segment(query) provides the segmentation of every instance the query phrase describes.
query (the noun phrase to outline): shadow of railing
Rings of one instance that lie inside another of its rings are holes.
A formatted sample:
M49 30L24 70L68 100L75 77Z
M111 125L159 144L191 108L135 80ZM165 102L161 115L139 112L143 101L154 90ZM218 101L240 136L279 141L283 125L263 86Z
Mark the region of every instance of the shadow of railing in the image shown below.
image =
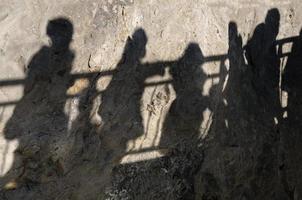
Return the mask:
M78 79L89 79L93 77L97 77L98 78L106 76L111 76L117 71L115 70L107 70L109 71L94 72L82 73L72 74L70 75L70 79L75 81ZM22 85L25 83L25 79L11 79L7 80L0 80L0 87ZM221 55L218 55L206 57L202 60L203 63L208 62L225 62L225 60L229 57L225 54ZM159 85L169 84L173 81L170 79L168 80L161 80L163 81L145 83L143 87L151 87ZM18 100L14 100L16 101L12 101L0 102L0 106L4 107L2 106L14 105L18 103ZM164 66L165 68L169 67L175 63L172 61L170 62L165 62ZM77 94L73 95L68 95L67 93L67 98L70 98L77 97ZM220 75L218 74L208 75L209 78L213 77L217 77ZM100 95L103 92L99 92Z
M71 74L70 78L73 80L81 79L85 79L85 78L89 79L93 77L94 76L100 77L107 76L111 76L117 71L115 70L107 70L109 71L93 72L85 73ZM291 53L290 51L288 52L283 53L282 50L283 45L297 41L299 36L293 36L295 37L290 37L282 39L275 41L275 46L279 49L278 54L279 58L288 57ZM203 63L212 62L218 62L223 63L228 59L228 55L226 54L219 54L221 55L216 55L205 57L202 60ZM22 85L25 83L25 79L11 79L7 80L0 80L0 87ZM162 80L164 81L146 83L145 82L144 87L152 87L158 85L170 84L173 80ZM16 101L12 101L0 102L0 107L11 105L14 105L18 103L18 100L14 100ZM174 62L172 61L170 62L166 62L164 66L166 69L166 67L170 67ZM219 77L219 74L212 74L208 76L208 78L212 78ZM67 98L72 98L78 96L76 95L67 95ZM103 92L98 92L101 93Z
M294 36L292 37L285 38L278 40L276 40L275 43L274 43L278 50L278 54L279 58L287 57L292 53L291 51L287 52L283 52L282 49L283 51L283 45L291 43L295 43L299 40L299 36Z

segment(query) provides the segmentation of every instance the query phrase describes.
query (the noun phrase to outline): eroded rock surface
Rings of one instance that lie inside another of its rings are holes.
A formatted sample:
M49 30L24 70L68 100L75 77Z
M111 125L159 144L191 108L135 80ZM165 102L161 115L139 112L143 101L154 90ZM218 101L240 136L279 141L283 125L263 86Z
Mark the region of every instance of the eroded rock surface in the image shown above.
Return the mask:
M210 200L229 199L247 200L264 199L297 200L302 198L302 159L301 112L302 38L300 30L302 17L299 13L302 7L300 1L206 1L146 1L124 0L114 1L76 0L57 1L17 0L0 2L0 120L0 199L56 199L60 200L131 199L193 199Z

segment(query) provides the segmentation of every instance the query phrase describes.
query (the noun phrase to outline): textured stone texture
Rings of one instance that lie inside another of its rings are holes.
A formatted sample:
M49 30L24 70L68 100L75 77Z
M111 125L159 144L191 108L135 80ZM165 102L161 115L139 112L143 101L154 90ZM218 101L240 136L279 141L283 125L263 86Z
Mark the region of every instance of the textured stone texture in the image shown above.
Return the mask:
M257 1L181 0L145 1L123 0L114 1L76 0L55 1L21 0L2 0L0 4L0 120L0 199L200 199L204 200L229 199L264 199L297 200L302 198L301 164L301 94L300 71L301 59L301 36L297 38L300 32L302 16L298 13L302 6L298 0L284 1Z

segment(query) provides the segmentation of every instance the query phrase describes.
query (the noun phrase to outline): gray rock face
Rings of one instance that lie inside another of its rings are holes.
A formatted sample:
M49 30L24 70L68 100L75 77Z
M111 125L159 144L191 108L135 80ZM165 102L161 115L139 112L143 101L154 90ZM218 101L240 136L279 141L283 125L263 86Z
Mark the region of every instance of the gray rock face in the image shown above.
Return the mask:
M0 199L56 199L60 200L131 199L192 199L211 200L230 199L251 200L264 199L297 200L302 198L302 147L301 124L302 116L301 49L302 39L300 29L302 17L298 12L302 7L300 1L207 1L182 0L174 1L140 1L126 0L112 1L78 0L52 1L22 0L0 1L0 132Z

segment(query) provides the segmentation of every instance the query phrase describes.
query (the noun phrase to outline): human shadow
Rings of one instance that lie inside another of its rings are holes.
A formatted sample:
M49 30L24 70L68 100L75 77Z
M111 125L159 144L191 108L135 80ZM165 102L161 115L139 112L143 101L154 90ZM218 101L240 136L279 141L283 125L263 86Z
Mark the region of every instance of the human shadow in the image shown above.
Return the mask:
M251 181L254 190L258 190L261 188L266 188L261 192L256 194L255 199L271 198L273 199L283 194L281 193L279 179L279 170L273 166L279 165L278 156L280 137L281 109L279 96L280 65L280 61L276 44L276 38L279 32L280 15L277 8L273 8L268 11L265 20L265 22L257 26L252 37L248 42L246 46L246 57L249 65L252 71L252 81L255 93L257 96L257 109L255 109L255 114L259 116L255 121L257 122L254 126L261 129L254 135L257 135L257 143L255 143L255 166L254 173L256 178Z
M229 65L228 69L225 63L220 66L219 83L211 87L210 94L211 99L213 99L213 92L216 91L219 97L217 104L212 110L214 110L213 117L212 116L213 121L207 137L203 141L204 155L204 159L199 171L195 176L196 181L195 185L196 191L196 199L224 199L224 196L233 195L228 192L233 191L235 187L232 179L237 176L236 163L240 161L237 154L245 149L240 147L243 146L248 135L243 132L249 129L240 122L246 120L247 120L251 117L245 109L252 110L250 107L253 100L249 86L249 76L248 69L244 62L242 42L242 38L238 31L237 24L231 21L228 25L228 51L227 56ZM228 163L227 159L232 159L233 163L224 165L223 169L218 169L219 164L216 161ZM218 170L220 175L216 175ZM215 162L214 158L218 158ZM241 190L239 187L235 189ZM234 151L239 152L234 154Z
M218 128L224 131L223 138L221 141L223 141L224 145L231 146L235 146L238 141L239 137L241 137L242 133L248 127L242 127L241 128L242 124L238 123L238 120L249 120L254 110L252 108L256 106L255 101L255 96L251 87L251 77L252 79L251 69L245 64L243 51L242 37L238 32L238 28L235 22L231 21L228 26L228 39L229 37L228 46L229 46L228 50L229 68L227 73L228 77L227 83L222 93L222 101L219 103L222 109L218 109L217 114L223 110L222 117L223 121L220 127L216 124Z
M302 181L296 177L300 177L302 172L301 168L301 164L302 156L301 157L302 145L301 125L302 119L302 78L302 68L301 70L302 62L302 29L299 35L293 42L291 52L288 57L282 77L282 90L288 94L283 97L282 101L284 101L283 110L285 115L283 120L282 127L281 136L282 146L281 151L282 155L281 157L282 163L280 163L280 173L282 182L284 189L288 195L289 199L293 199L301 197L302 185Z
M192 143L193 141L197 141L200 132L200 128L203 118L203 111L209 106L208 99L202 95L203 86L207 77L200 66L203 64L203 55L198 44L194 43L190 43L185 51L183 56L170 68L170 73L172 77L172 86L176 92L176 97L169 110L163 125L162 134L159 145L163 148L173 148L179 143Z
M137 29L127 40L122 57L117 66L110 82L105 91L101 95L101 104L98 113L102 119L102 123L99 129L101 143L101 160L105 163L118 164L121 158L125 153L127 149L127 143L143 135L144 131L143 120L141 112L141 105L142 97L145 87L144 85L146 78L157 75L164 76L164 70L165 62L151 63L142 63L142 59L146 53L147 35L143 29Z
M252 37L248 41L245 47L245 54L248 64L252 71L252 82L254 89L257 94L259 103L262 108L258 110L263 110L261 115L265 115L264 116L265 121L270 120L272 125L277 120L281 120L280 114L281 112L280 108L279 91L280 67L280 58L278 57L278 53L277 46L275 45L277 36L279 32L280 20L280 14L278 8L273 8L268 11L264 23L260 23L255 29ZM278 128L277 126L274 128Z
M49 21L47 27L47 33L51 42L50 46L43 46L33 57L29 63L27 68L24 89L24 93L22 98L16 106L12 115L8 121L4 130L5 139L10 140L18 139L19 145L14 154L14 162L11 169L1 181L1 188L16 190L8 190L7 193L11 198L22 198L29 197L31 193L38 196L43 194L36 188L41 184L45 184L62 175L65 171L62 167L60 151L60 143L67 133L68 116L64 113L64 107L67 99L66 90L74 83L71 79L70 74L74 57L74 53L69 47L72 40L73 30L73 25L68 19L62 18L56 18Z
M268 11L264 23L260 23L255 29L252 37L248 41L245 47L246 53L246 57L249 65L252 69L253 73L253 84L256 89L261 96L265 96L271 93L273 89L278 87L280 70L279 68L280 60L277 54L277 50L275 44L276 39L279 32L280 14L278 8L273 8Z
M208 77L203 71L201 67L204 63L204 57L198 43L190 43L187 47L183 55L169 70L172 77L172 86L175 92L176 97L170 107L163 125L159 148L169 149L171 157L179 161L183 161L183 164L175 166L169 166L169 170L174 171L173 180L178 180L182 191L179 195L186 199L195 199L194 176L198 171L202 163L203 157L201 149L199 146L201 139L201 125L204 119L204 113L207 109L212 110L209 96L203 96L203 90L205 82Z

